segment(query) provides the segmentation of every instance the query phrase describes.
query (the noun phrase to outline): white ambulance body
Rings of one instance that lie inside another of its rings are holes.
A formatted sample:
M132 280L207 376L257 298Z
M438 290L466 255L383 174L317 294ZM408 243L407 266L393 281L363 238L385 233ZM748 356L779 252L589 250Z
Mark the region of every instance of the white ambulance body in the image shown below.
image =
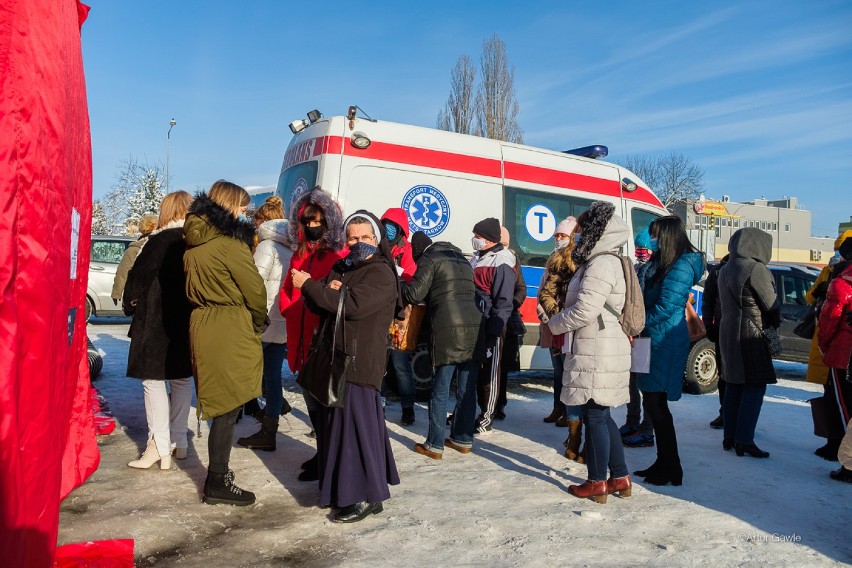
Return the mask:
M314 119L294 122L290 129L296 132L285 154L277 188L288 212L294 196L317 185L333 195L346 214L364 208L380 216L389 207L401 207L407 212L411 232L422 230L435 241L449 241L470 255L473 224L486 217L499 218L511 234L510 248L518 255L527 287L527 298L520 312L528 328L521 351L521 369L551 369L549 352L537 347L539 334L536 312L536 296L546 260L554 247L552 235L558 222L570 215L577 217L595 201L609 201L627 222L635 235L654 219L667 214L659 199L632 172L615 164L565 153L433 129L357 117L353 106L348 115ZM632 239L624 254L633 255Z

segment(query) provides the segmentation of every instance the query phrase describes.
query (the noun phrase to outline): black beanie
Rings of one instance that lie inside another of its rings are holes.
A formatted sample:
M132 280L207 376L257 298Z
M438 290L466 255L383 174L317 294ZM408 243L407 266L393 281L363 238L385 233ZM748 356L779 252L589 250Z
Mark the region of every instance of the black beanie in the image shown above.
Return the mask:
M494 243L500 243L501 233L501 226L499 221L495 218L486 218L474 225L473 230L474 233Z
M847 237L843 242L838 249L838 251L843 259L848 260L852 260L852 237Z
M418 261L428 246L432 244L433 241L422 231L415 231L411 237L412 255L415 261Z

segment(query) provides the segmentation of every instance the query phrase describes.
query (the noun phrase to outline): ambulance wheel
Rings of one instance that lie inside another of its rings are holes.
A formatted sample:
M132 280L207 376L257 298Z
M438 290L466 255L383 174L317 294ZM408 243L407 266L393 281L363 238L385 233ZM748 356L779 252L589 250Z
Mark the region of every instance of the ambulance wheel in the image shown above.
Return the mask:
M704 394L713 392L717 389L719 377L719 369L717 363L714 343L704 338L692 344L687 361L684 380L684 391L691 394Z

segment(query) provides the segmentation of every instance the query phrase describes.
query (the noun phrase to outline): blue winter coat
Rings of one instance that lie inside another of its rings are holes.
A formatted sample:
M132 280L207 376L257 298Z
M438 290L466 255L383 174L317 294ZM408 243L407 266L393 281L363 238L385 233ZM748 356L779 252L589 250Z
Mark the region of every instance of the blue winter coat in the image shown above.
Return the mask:
M685 253L675 261L668 273L661 281L652 281L658 265L654 260L639 267L638 275L643 294L646 313L646 323L642 336L651 338L651 359L650 374L638 374L638 388L644 392L666 392L668 400L675 401L681 399L684 370L690 347L690 342L685 319L685 308L691 288L700 281L704 271L703 255L699 253Z

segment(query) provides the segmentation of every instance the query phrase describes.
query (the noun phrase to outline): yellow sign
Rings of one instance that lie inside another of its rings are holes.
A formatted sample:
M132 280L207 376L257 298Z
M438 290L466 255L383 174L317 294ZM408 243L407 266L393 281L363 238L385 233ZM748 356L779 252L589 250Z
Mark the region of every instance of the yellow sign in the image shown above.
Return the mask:
M728 212L724 204L720 202L710 201L705 201L703 202L699 201L694 204L694 209L697 214L724 216L728 216Z

